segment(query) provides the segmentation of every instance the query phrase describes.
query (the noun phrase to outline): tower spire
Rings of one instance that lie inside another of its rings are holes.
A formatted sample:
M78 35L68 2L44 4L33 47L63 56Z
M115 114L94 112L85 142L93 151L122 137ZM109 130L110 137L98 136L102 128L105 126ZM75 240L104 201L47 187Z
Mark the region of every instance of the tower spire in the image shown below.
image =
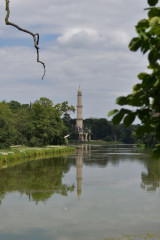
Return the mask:
M80 88L80 84L79 87L77 95L77 112L76 127L79 129L83 129L83 123L82 110L83 106L82 105L82 92Z
M82 109L83 109L82 102L82 92L79 84L79 87L77 95L77 112L76 125L76 129L78 133L79 139L81 141L86 141L91 140L91 130L87 128L84 128L83 124Z

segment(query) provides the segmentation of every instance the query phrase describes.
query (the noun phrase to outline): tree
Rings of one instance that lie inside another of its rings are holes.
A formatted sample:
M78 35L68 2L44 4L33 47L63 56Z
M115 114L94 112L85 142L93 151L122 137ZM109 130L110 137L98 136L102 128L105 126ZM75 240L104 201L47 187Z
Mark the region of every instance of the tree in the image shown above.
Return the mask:
M103 118L98 119L92 118L88 119L85 119L84 122L84 127L88 128L89 130L91 127L92 139L96 140L101 139L107 138L106 137L111 135L111 126L107 119Z
M31 138L33 137L34 131L35 130L33 122L31 118L31 113L28 105L28 108L22 108L15 112L13 116L16 130L16 133L14 137L14 143L15 145L19 145L23 144L28 145L30 141Z
M47 98L40 98L39 100L35 101L32 105L31 116L31 120L33 124L34 128L34 131L32 139L30 140L30 144L33 145L40 145L42 146L52 144L59 144L63 143L64 139L63 138L65 135L65 130L66 130L63 124L60 113L57 110L53 105L52 101Z
M67 127L67 134L72 132L74 131L73 128L71 121L70 112L74 112L73 113L75 112L75 107L72 105L69 106L68 103L68 101L64 101L64 102L56 104L55 107L58 112L61 116L63 120L64 125Z
M98 140L99 139L103 139L107 136L111 135L111 126L107 120L108 119L102 118L100 119L95 119L94 121L93 134L94 138Z
M10 146L13 142L13 138L15 133L15 128L13 119L13 115L10 109L9 108L8 104L4 101L0 103L0 148L6 148Z
M44 71L44 75L43 73L42 79L42 81L44 77L46 72L46 68L45 63L39 60L39 35L40 34L36 33L35 34L30 31L26 30L27 29L22 28L16 24L9 21L10 12L9 3L10 1L9 0L5 0L6 4L6 9L7 15L6 13L5 21L6 25L10 25L16 28L20 31L22 31L32 36L33 37L34 45L35 48L37 53L37 62L43 65Z
M50 99L43 97L36 101L32 104L22 104L18 102L13 100L8 103L4 101L0 103L0 148L8 148L12 144L17 145L21 145L23 144L31 146L41 146L59 144L63 144L65 140L64 136L68 134L68 128L64 124L63 117L63 113L68 114L69 111L73 111L75 108L71 105L69 107L68 102L64 102L59 104L54 105Z
M149 64L148 66L149 72L143 72L137 75L140 82L133 87L133 91L131 94L117 98L116 103L121 106L128 105L136 108L136 110L132 110L124 108L119 109L121 110L116 109L109 112L108 116L114 115L112 119L114 124L119 124L122 120L126 127L130 126L137 116L140 119L141 123L136 130L136 134L139 136L144 134L148 134L153 133L158 143L160 140L160 61L159 63L160 57L160 7L156 7L159 1L160 0L148 0L149 7L145 9L148 13L148 18L140 20L136 26L137 36L130 41L129 48L131 51L135 51L140 50L144 54L148 54L148 58ZM155 156L160 156L160 144L157 144L153 152Z
M120 130L120 137L121 138L117 139L124 143L128 144L132 144L135 143L136 139L134 136L133 131L134 133L133 129L134 131L135 126L133 125L127 128L122 124L121 124L118 126Z
M16 112L17 110L21 109L21 104L17 101L11 100L13 101L11 101L8 103L9 107L12 111L12 112Z
M68 105L68 101L63 103L54 105L50 99L43 97L36 101L32 104L22 104L18 102L13 100L8 103L4 101L0 103L0 148L8 148L11 144L17 145L21 145L23 144L31 146L41 146L57 144L63 144L65 140L64 138L68 133L68 128L64 125L63 114L68 114L68 111L73 111L74 107Z
M64 102L56 104L55 107L59 112L61 115L61 116L65 117L65 115L68 115L70 111L71 112L75 112L75 107L72 105L69 106L68 103L68 101L64 101Z

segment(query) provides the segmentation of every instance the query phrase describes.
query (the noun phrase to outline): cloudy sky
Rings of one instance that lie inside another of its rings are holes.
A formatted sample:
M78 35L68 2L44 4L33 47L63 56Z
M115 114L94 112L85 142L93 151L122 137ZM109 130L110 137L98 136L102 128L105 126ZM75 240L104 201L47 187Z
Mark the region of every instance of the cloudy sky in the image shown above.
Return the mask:
M41 80L43 73L42 65L36 62L36 54L31 36L21 32L14 28L5 25L5 0L0 0L0 101L4 100L8 101L12 100L16 100L22 103L27 103L32 102L42 97L50 98L54 103L66 101L76 106L76 96L79 85L81 86L83 97L83 117L106 117L109 110L117 107L115 103L116 97L130 93L133 85L137 82L137 74L145 70L147 65L146 56L142 56L141 53L136 53L128 51L128 44L132 38L136 35L134 27L139 20L145 17L144 9L147 5L145 0L57 0L10 0L10 20L31 31L40 33L40 59L45 62L47 71L45 79Z

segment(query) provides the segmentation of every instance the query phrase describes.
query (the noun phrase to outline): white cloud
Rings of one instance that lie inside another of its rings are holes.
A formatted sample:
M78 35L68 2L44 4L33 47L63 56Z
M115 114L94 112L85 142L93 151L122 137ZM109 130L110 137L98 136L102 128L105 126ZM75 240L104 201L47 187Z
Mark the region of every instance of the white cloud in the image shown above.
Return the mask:
M70 28L72 29L68 29L62 36L58 38L58 41L63 44L67 43L71 41L85 42L87 41L92 42L96 42L100 39L97 31L93 29L87 28Z
M126 47L129 43L130 39L131 39L128 33L124 31L118 30L114 30L116 31L112 31L111 36L111 44L115 45L120 46L122 45Z
M132 86L137 82L136 77L138 73L145 70L146 62L146 57L136 53L129 52L128 47L129 40L135 35L134 27L138 21L146 15L143 10L146 6L146 0L130 0L84 0L80 1L70 0L47 0L43 1L19 0L14 0L10 2L11 9L10 20L29 30L40 33L40 59L45 62L47 71L45 80L42 83L41 78L43 71L42 66L36 62L36 53L33 44L32 37L20 32L16 29L4 24L5 12L5 0L2 3L0 18L0 58L1 56L0 67L1 72L0 79L1 86L0 91L1 99L9 100L14 99L28 102L42 96L50 97L54 102L68 100L70 104L76 105L76 99L77 89L80 83L83 93L84 117L102 117L106 116L108 111L115 107L115 98L121 93L129 94L132 90Z

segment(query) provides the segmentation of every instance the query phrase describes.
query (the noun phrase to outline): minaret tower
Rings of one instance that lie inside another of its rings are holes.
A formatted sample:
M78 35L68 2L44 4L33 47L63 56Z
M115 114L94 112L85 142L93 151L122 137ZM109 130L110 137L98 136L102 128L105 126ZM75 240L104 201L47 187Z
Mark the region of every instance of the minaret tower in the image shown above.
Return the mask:
M79 130L83 131L83 125L82 110L83 106L82 105L82 92L80 88L80 85L79 87L77 97L77 113L76 126Z

